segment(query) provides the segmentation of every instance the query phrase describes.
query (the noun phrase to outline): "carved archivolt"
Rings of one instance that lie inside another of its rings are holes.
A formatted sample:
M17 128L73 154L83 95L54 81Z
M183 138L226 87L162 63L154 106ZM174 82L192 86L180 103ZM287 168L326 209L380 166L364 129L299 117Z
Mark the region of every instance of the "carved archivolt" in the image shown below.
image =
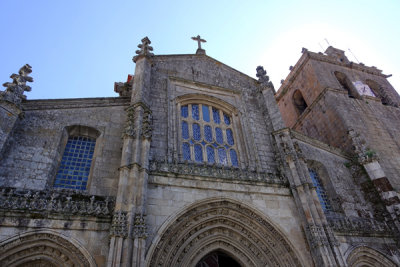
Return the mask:
M55 232L49 231L31 231L6 240L0 243L0 266L6 266L10 267L17 266L31 266L39 261L44 266L96 266L96 264L87 251L82 248L77 247L78 244L74 244Z
M363 246L354 249L350 254L347 259L347 263L349 267L359 267L363 266L370 267L391 267L398 266L385 256L379 252L373 249Z
M281 233L262 217L251 210L243 204L224 199L218 199L198 204L182 214L168 227L161 233L158 240L149 251L148 260L148 266L195 266L200 259L209 253L216 250L224 251L243 266L298 266L302 265L291 246Z

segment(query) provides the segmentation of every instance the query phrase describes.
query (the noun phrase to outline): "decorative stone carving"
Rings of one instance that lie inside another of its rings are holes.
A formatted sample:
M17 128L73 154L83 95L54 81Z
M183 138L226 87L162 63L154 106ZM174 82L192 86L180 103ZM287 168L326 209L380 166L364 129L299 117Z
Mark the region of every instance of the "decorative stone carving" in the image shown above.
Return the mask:
M350 235L371 236L392 236L393 234L389 226L384 222L380 222L373 219L364 218L358 217L347 217L342 215L336 214L329 214L326 216L330 227L336 232L342 233Z
M150 46L151 42L148 37L144 37L141 41L143 43L138 45L138 48L140 48L140 50L136 50L136 53L137 55L133 57L133 61L136 63L137 60L142 57L150 57L154 55L154 54L150 52L153 51L153 47Z
M188 175L193 175L197 176L218 178L230 180L236 180L258 182L265 182L271 184L287 185L287 181L283 176L279 176L275 174L271 173L252 171L247 168L246 169L242 169L231 167L226 167L218 165L212 165L195 163L183 162L170 162L172 163L157 161L150 161L150 170L152 174L159 174L172 173L183 176Z
M267 74L267 73L262 66L258 66L256 69L256 76L258 77L258 81L264 86L274 89L273 83L269 80L269 76L265 74Z
M147 227L145 221L145 215L144 215L140 213L136 213L134 217L133 228L132 234L134 238L147 238L148 234L147 231Z
M145 111L143 115L142 125L141 134L143 138L147 139L151 139L152 135L152 116L150 110L145 110Z
M127 213L119 210L114 213L110 230L110 236L123 237L123 238L127 237L128 233L127 224Z
M18 236L7 242L2 243L0 246L0 266L31 266L30 263L35 260L43 259L47 260L51 259L51 262L56 264L56 266L94 266L94 262L88 260L82 252L74 245L63 237L49 233L33 233L31 234L23 234Z
M135 108L134 106L130 106L126 109L127 115L127 119L126 124L122 137L125 138L127 137L134 138L136 137L136 131L134 121L135 123Z
M314 248L322 246L328 246L329 244L328 240L323 230L324 229L322 225L310 224L306 226L306 232L308 233L310 241L312 248Z
M353 148L355 153L358 157L357 159L360 164L365 164L374 161L378 159L375 152L367 148L365 144L365 140L362 139L358 133L356 133L354 129L349 129L348 134L353 144Z
M32 68L29 64L25 64L24 66L20 68L18 74L13 74L9 77L14 81L4 83L3 85L7 90L0 92L0 99L2 99L13 103L19 106L22 101L26 99L26 96L24 95L24 91L31 91L31 87L25 84L28 82L33 82L33 78L28 75L32 72Z
M392 267L397 266L393 261L389 259L381 253L375 250L365 246L359 246L353 250L347 258L347 263L349 267L364 266L388 267Z
M299 261L293 250L284 237L269 223L261 217L241 204L231 202L227 200L214 200L191 208L176 219L175 222L162 233L161 237L149 259L151 259L149 266L193 266L197 263L192 260L197 259L210 251L209 246L213 246L213 249L226 249L232 253L239 251L248 256L246 257L236 254L240 261L248 264L245 266L301 266ZM232 248L219 244L214 243L220 240L230 243Z
M0 210L21 212L28 213L38 213L45 217L50 214L75 215L86 216L107 217L111 217L114 204L114 198L82 194L82 192L54 190L46 191L28 190L8 188L3 188L0 192Z

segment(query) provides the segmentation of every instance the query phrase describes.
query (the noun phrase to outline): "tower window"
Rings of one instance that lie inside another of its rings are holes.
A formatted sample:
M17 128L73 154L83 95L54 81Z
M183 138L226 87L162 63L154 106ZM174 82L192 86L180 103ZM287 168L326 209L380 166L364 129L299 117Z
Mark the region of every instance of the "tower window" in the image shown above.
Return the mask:
M309 173L312 180L313 184L316 188L317 195L318 197L323 210L326 212L332 211L332 208L325 190L317 173L314 169L309 168Z
M212 164L216 163L221 165L238 167L239 161L232 122L231 116L222 110L211 105L194 103L181 106L181 149L183 160Z
M304 111L308 106L304 99L300 90L296 90L293 94L293 99L294 105L296 108L300 116Z
M354 87L353 85L346 75L340 72L336 71L334 73L336 78L340 84L343 90L344 88L347 92L349 97L354 98L358 96L357 91Z

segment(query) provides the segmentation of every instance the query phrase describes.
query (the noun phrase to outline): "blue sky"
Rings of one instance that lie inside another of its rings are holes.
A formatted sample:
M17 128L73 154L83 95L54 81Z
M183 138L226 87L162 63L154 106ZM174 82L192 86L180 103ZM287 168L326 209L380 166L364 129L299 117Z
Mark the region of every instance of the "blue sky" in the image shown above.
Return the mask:
M113 85L115 81L125 81L128 73L134 73L134 64L131 59L141 39L146 35L151 39L155 54L180 54L195 53L198 44L189 38L199 34L208 41L203 45L208 55L255 78L255 67L263 64L276 88L289 72L288 67L298 62L302 46L316 52L323 51L330 44L345 51L350 60L357 62L348 49L362 62L368 66L377 66L386 74L393 74L389 81L400 92L400 0L367 1L237 1L233 0L227 1L143 1L129 0L100 1L0 0L0 34L0 83L10 81L9 76L27 62L33 67L32 92L26 93L28 99L92 97L115 96Z

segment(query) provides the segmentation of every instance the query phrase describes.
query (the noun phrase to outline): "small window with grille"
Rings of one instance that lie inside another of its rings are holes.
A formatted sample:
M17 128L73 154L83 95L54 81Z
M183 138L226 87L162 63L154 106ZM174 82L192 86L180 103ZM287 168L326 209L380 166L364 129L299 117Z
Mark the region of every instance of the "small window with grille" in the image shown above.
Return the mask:
M54 188L61 188L82 190L86 189L92 161L95 147L96 139L94 138L83 136L69 136L67 141L61 161L54 183Z
M326 192L316 171L310 168L309 169L309 173L312 180L313 184L316 188L317 195L321 204L323 210L326 212L332 211L332 208Z
M239 163L236 140L233 127L232 117L222 110L210 105L193 103L181 106L181 145L182 159L186 161L190 161L202 163L215 164L238 167Z

